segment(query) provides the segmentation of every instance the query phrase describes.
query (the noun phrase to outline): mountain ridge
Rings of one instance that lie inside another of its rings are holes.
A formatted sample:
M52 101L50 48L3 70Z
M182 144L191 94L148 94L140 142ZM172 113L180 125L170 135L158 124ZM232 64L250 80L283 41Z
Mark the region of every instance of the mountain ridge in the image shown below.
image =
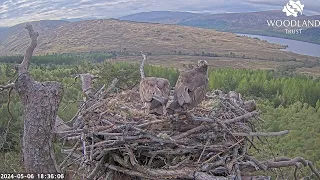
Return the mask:
M230 13L212 14L208 14L192 13L187 15L190 17L184 16L176 16L176 12L165 11L154 13L156 12L146 12L127 16L124 18L118 18L122 19L139 22L149 22L167 24L166 22L172 22L169 24L175 24L184 26L188 26L204 28L227 32L240 33L262 35L272 36L303 41L320 44L320 33L316 30L308 31L308 34L294 35L285 33L285 28L281 28L271 27L268 26L267 20L293 20L295 19L300 20L304 19L311 20L320 20L320 15L307 16L305 15L300 16L297 18L291 17L287 17L282 11L276 10L270 11L249 12L243 13ZM159 14L160 12L161 16L157 16L157 19L154 19L154 14ZM311 31L315 34L310 34Z
M186 12L181 12L163 11L154 11L150 12L145 12L137 13L132 15L124 16L117 19L131 21L144 22L155 23L172 24L176 24L183 20L198 16L201 16L202 14Z

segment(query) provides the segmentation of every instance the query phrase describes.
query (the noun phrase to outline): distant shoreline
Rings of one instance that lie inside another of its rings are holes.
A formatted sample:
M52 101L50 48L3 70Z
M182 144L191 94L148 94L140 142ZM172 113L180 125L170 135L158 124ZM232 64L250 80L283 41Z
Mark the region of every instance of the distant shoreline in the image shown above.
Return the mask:
M320 43L304 39L303 36L299 36L303 38L296 38L295 37L296 36L291 36L289 37L285 35L280 34L276 34L276 32L268 32L264 33L254 32L238 31L226 31L224 32L229 32L237 34L242 34L255 35L268 37L281 38L289 40L293 40L303 42L312 43L310 44L320 45ZM298 34L296 37L298 36L299 37Z
M284 38L280 37L276 37L261 35L252 34L240 33L234 33L240 36L246 36L252 38L258 38L258 39L266 41L270 43L280 44L282 46L287 47L283 49L279 49L281 50L289 52L311 56L318 57L320 57L320 52L318 51L320 48L320 44L318 44L302 41L297 40L293 39Z

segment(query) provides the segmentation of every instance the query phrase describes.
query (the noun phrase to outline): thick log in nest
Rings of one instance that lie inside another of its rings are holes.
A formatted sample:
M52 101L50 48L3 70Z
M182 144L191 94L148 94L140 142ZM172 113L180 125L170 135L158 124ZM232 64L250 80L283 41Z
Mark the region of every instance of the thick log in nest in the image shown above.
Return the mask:
M73 119L74 125L73 129L58 132L63 139L69 141L63 151L67 156L60 165L61 170L67 171L70 166L77 167L76 171L69 172L71 179L77 176L89 179L126 179L140 179L185 179L208 180L246 179L248 173L256 171L265 171L275 168L294 166L298 168L302 165L309 166L315 177L319 178L319 173L315 168L312 163L302 158L291 159L287 158L278 158L260 162L248 153L249 146L255 146L249 137L260 136L281 136L289 133L289 131L275 132L256 132L253 125L254 121L259 121L259 114L253 101L243 101L240 95L235 92L225 94L220 91L208 93L206 99L194 110L186 113L169 116L160 116L145 114L142 109L143 105L140 100L138 91L131 90L116 94L105 95L110 89L106 92L102 90L92 98L87 101L80 107L79 111ZM260 179L268 179L271 177L260 177ZM119 178L119 174L124 175Z

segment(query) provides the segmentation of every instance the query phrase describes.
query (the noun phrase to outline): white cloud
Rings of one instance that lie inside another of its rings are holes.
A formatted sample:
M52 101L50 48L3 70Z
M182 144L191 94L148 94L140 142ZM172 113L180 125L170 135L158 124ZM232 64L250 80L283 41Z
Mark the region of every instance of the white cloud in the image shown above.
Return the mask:
M77 18L92 18L96 17L103 18L111 18L118 17L140 12L149 11L160 11L164 10L175 11L203 12L212 13L237 12L259 11L266 10L281 10L282 7L288 0L219 0L79 0L0 0L0 26L11 26L22 22L46 19ZM301 0L301 2L307 6L305 12L311 14L320 14L320 5L319 0Z

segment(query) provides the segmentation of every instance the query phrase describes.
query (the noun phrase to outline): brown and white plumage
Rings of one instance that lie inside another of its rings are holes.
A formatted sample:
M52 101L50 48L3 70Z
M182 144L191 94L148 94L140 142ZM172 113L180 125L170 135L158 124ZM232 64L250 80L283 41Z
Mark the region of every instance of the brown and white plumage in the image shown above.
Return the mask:
M77 78L80 77L82 84L82 89L83 99L85 102L88 97L90 98L95 94L94 89L92 85L95 79L100 78L100 76L96 76L88 73L84 74L79 74L75 77Z
M143 60L141 64L140 69L141 78L139 90L140 94L140 97L143 103L145 104L146 112L151 113L155 113L160 115L165 114L165 108L169 98L170 90L170 83L167 79L163 78L153 77L145 77L144 72L144 62L145 64L146 57L142 52Z
M183 72L181 72L176 84L173 96L173 101L167 106L168 113L178 112L185 111L191 109L195 107L202 101L206 94L208 85L208 66L206 61L202 60L198 61L198 66L190 70Z

